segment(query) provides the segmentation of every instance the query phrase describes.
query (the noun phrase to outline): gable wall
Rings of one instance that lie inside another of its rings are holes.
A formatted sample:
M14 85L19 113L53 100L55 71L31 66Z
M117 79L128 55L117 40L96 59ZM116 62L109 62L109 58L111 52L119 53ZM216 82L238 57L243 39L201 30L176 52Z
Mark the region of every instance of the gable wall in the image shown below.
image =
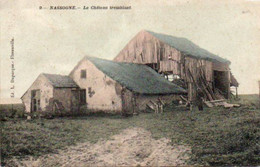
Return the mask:
M40 107L43 112L45 110L47 105L49 104L49 100L53 97L53 87L43 75L42 74L38 76L38 77L31 86L26 92L22 98L22 101L25 106L25 110L26 112L30 112L31 110L31 91L34 90L40 89Z
M194 74L196 73L196 69L200 64L197 59L188 56L184 56L181 52L167 44L162 42L153 36L149 32L142 31L135 36L125 47L114 59L114 61L121 62L130 62L142 64L147 64L160 62L158 64L159 69L158 70L159 73L164 72L168 72L179 75L183 78L185 77L185 67L189 67ZM212 71L213 65L211 61L204 60L200 60L205 70L207 81L213 81L213 75ZM141 52L143 58L141 60Z
M143 31L142 31L135 36L125 47L114 59L114 61L123 62L130 62L142 64L152 63L156 63L162 61L161 66L162 64L162 68L167 70L168 64L169 63L164 61L169 59L168 58L169 54L172 58L172 59L179 63L180 59L180 55L181 56L180 52L166 44L160 41L156 38L147 32Z
M121 111L122 107L121 92L122 88L121 85L106 75L97 68L94 64L89 61L84 59L79 64L70 75L71 78L78 84L81 89L86 89L86 96L87 108L90 109L96 110L111 111ZM83 70L86 69L87 71L87 75L86 79L84 79L80 78L81 69L82 70Z

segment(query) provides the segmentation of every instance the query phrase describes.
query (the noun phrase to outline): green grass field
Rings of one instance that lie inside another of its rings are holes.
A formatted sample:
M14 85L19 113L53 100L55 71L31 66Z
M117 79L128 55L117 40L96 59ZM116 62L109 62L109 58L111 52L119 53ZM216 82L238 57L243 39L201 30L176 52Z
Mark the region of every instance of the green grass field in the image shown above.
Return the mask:
M240 108L225 109L220 107L208 109L204 111L193 110L195 111L186 111L182 108L177 108L172 105L166 106L164 114L144 113L134 117L123 118L119 115L95 114L82 117L72 117L49 119L41 119L25 120L20 118L12 119L1 123L2 135L1 143L2 158L3 162L8 159L15 157L19 158L23 158L28 155L37 156L50 153L55 153L58 149L62 149L68 146L87 141L94 143L101 139L109 139L112 135L117 134L124 129L131 127L141 127L151 132L153 137L157 139L164 137L171 139L172 144L188 144L192 149L190 164L211 165L260 165L260 137L260 110L258 106L257 96L241 96L239 102L243 104ZM2 105L1 113L4 107Z
M260 102L260 96L257 94L252 94L250 95L246 94L244 95L240 95L238 100L234 102L237 102L244 105L254 106L258 106L259 108Z

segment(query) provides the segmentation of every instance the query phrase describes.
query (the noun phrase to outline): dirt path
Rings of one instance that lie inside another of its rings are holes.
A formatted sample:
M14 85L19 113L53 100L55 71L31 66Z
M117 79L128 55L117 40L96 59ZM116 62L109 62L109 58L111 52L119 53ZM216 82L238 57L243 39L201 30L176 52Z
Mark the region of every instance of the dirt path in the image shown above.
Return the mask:
M65 150L59 152L59 154L51 154L43 156L35 160L30 160L19 162L20 166L62 166L66 167L75 166L79 167L86 166L135 166L139 165L144 166L168 166L185 165L185 161L188 157L187 153L190 152L188 147L183 146L173 146L169 144L169 140L164 138L159 140L156 140L151 137L151 133L141 128L131 128L123 131L120 134L113 136L111 140L104 141L100 141L95 144L85 143L75 146L69 147Z

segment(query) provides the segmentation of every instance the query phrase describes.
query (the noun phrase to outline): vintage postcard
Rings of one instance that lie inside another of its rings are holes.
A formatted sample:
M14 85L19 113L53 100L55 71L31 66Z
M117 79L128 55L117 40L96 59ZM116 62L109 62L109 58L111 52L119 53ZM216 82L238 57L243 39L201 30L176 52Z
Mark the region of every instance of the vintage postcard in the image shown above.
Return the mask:
M11 167L16 166L41 167L64 166L62 167L105 166L260 166L260 160L260 46L260 0L129 0L41 0L37 1L23 0L0 0L0 76L1 166Z

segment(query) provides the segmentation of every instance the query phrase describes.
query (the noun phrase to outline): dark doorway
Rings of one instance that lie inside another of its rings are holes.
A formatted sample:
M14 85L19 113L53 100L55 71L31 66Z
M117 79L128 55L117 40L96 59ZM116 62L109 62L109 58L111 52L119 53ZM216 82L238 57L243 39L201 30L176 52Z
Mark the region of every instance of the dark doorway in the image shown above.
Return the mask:
M81 89L80 92L80 104L82 105L86 104L86 89Z
M87 104L86 103L86 89L77 89L70 91L72 92L71 101L71 111L77 112L78 110L79 112L80 106Z
M124 88L121 93L122 103L122 115L124 116L128 116L132 115L136 112L137 112L136 104L136 100L134 95L133 93L129 91Z
M214 71L214 91L217 92L217 91L221 94L226 98L228 98L228 94L230 85L229 82L228 71Z
M40 90L32 90L31 93L31 110L32 112L39 111L40 111Z

